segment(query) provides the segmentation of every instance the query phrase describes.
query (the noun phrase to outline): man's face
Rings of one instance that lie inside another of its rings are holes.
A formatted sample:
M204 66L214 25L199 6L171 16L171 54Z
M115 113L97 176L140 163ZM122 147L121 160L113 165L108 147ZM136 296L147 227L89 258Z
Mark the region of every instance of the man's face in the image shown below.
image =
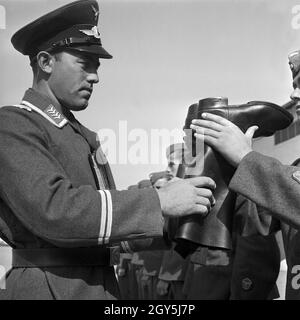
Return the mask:
M183 163L184 151L184 149L176 149L171 153L169 154L168 161L168 169L171 174L175 177L177 174L177 170L178 172L179 165Z
M77 51L64 51L56 56L54 63L52 72L49 78L48 83L53 93L62 106L74 111L79 111L85 109L91 96L94 84L99 82L97 71L100 65L99 58L95 55L84 53Z

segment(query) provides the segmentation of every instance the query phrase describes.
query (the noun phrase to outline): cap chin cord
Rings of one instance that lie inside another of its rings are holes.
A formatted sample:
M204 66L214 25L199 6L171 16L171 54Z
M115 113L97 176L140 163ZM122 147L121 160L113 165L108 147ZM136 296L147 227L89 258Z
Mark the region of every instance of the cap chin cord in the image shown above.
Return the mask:
M100 39L96 39L93 37L88 37L82 38L76 37L72 37L70 38L66 38L57 42L52 44L51 48L63 47L68 46L76 45L80 44L85 45L98 45L102 46L101 40ZM47 51L47 50L48 49L44 50Z
M70 38L66 38L52 44L51 47L44 49L40 48L37 52L44 51L51 52L58 49L62 48L75 46L80 45L97 45L102 46L101 40L89 37L82 38L76 37L72 37ZM35 62L37 58L37 54L30 56L30 65L32 66Z

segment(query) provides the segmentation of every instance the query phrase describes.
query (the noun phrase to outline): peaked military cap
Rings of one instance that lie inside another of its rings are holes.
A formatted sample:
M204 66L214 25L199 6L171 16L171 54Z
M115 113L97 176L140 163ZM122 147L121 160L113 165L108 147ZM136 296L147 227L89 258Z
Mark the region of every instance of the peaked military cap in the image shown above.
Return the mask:
M296 51L295 51L290 54L289 54L288 58L290 67L292 72L293 77L295 77L300 70L300 50Z
M61 51L67 48L98 55L99 57L108 59L113 57L102 47L100 36L97 26L99 15L99 8L97 0L80 0L68 4L57 9L43 16L23 27L13 35L11 41L15 49L25 55L29 55L32 60L40 51Z

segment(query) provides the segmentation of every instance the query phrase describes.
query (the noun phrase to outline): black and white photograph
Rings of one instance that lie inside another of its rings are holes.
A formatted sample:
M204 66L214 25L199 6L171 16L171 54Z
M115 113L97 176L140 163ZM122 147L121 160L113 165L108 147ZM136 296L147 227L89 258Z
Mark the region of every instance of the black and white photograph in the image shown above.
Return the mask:
M0 300L104 300L102 315L137 316L151 315L190 316L200 313L199 300L300 300L300 154L300 0L0 0L0 296Z

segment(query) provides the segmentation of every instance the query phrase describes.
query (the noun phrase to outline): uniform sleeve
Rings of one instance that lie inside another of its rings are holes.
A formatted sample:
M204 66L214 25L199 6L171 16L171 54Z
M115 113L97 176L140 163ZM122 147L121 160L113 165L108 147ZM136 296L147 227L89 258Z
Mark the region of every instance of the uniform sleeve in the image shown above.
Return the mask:
M280 270L280 253L275 234L272 234L267 236L257 235L253 235L246 237L238 236L235 250L235 254L232 265L232 269L230 295L230 300L267 300L273 289L276 285L276 281ZM248 291L247 288L247 281L248 283Z
M238 194L236 199L234 213L234 230L236 234L243 236L262 235L266 235L277 232L280 228L280 224L278 220L272 217L268 210L256 205L256 204L243 196Z
M32 233L58 246L66 247L87 246L108 244L123 239L132 239L150 237L161 237L163 233L163 220L158 195L154 189L148 189L128 191L104 190L97 191L90 185L83 185L77 188L73 186L62 166L49 151L46 131L23 110L12 111L1 109L0 124L0 196L23 225Z
M229 188L235 192L241 194L263 208L267 209L270 214L292 226L300 228L300 181L298 177L299 173L299 168L291 166L284 165L274 158L268 157L253 151L245 156L238 167L230 183Z

